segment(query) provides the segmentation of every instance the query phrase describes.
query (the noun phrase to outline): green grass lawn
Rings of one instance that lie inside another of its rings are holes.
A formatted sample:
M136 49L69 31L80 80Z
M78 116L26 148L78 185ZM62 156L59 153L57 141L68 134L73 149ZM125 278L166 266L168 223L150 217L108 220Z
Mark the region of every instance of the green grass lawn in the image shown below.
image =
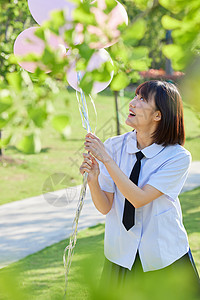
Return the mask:
M64 269L62 260L64 249L70 240L65 240L51 246L39 252L29 256L5 268L0 270L0 299L5 300L10 299L14 300L18 299L35 300L63 299L64 291ZM69 275L68 290L68 299L79 299L83 300L88 298L90 294L94 295L95 291L95 287L98 282L102 271L104 260L103 247L104 227L103 223L79 232L76 246ZM200 187L192 191L186 192L180 196L183 213L184 224L188 233L190 245L197 268L200 274L200 234L199 230L200 218ZM28 296L20 295L19 288L15 287L20 285ZM13 277L17 277L17 283L13 282ZM95 295L90 298L96 300ZM10 294L7 299L8 292L7 288ZM19 298L14 297L19 294ZM142 300L147 298L137 298ZM6 275L8 279L6 284ZM106 298L98 298L101 299L108 299ZM108 298L114 300L115 298Z
M30 197L39 195L43 193L43 185L46 179L51 175L55 173L63 173L67 174L67 186L58 186L54 189L60 189L80 184L82 181L82 177L79 171L79 168L82 161L82 153L85 152L84 147L84 140L86 132L82 127L77 101L74 92L70 90L70 100L68 108L58 99L56 103L56 109L57 113L61 113L65 112L71 117L71 134L67 140L62 140L57 132L51 126L48 121L41 133L43 149L41 153L34 155L25 155L17 150L14 146L10 146L5 151L5 155L13 160L2 162L0 176L0 185L1 195L0 204L2 204ZM115 108L114 97L110 91L105 91L96 97L95 102L98 115L96 135L100 137L102 141L106 140L108 137L116 135ZM185 146L192 154L193 160L200 160L199 125L199 121L193 112L187 107L185 107L185 118L187 139ZM134 93L126 92L125 97L120 99L121 123L121 134L132 129L124 123L128 113L128 104ZM88 102L89 115L93 131L95 127L95 115L89 99Z

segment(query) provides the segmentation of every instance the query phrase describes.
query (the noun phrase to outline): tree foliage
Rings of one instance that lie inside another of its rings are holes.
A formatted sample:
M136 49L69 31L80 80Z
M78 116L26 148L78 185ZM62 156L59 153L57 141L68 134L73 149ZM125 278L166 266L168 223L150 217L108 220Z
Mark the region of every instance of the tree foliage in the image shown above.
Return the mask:
M178 70L182 70L186 68L191 62L195 57L199 55L200 45L200 35L199 31L200 27L200 2L197 0L188 1L184 0L183 1L175 0L171 1L167 0L160 0L160 4L165 7L168 11L168 13L162 17L162 26L166 29L172 30L173 45L167 45L163 47L163 51L164 55L172 60L174 69Z
M10 55L13 51L14 42L19 33L25 29L31 26L35 23L30 13L28 8L27 1L9 0L1 0L0 9L1 7L0 14L0 24L1 22L0 31L0 50L1 48L0 57L0 65L1 69L0 74L0 81L6 80L6 74L19 70L19 66L15 64L10 63L8 59Z
M54 106L57 96L68 105L69 98L67 90L66 71L71 61L77 59L77 70L85 70L92 55L96 50L90 46L95 43L99 40L96 35L89 33L88 26L92 25L97 27L98 23L91 11L91 1L84 1L74 0L77 4L71 28L65 30L64 39L71 51L71 55L63 58L49 47L47 37L50 31L58 35L61 27L66 23L63 11L54 12L50 21L46 22L37 30L36 35L44 41L46 46L44 51L40 58L30 55L24 59L35 61L39 60L52 71L48 75L38 68L32 75L19 67L13 53L13 43L19 33L26 28L30 27L34 22L27 7L27 1L12 0L1 2L0 20L2 25L0 31L0 38L1 54L0 61L1 65L0 86L0 129L9 128L9 134L1 139L0 147L5 147L9 143L15 143L18 149L26 153L35 153L40 152L42 146L40 140L40 130L49 118L53 127L60 133L63 138L67 138L69 131L70 119L66 112L57 116ZM91 72L86 72L81 81L80 86L86 94L90 94L95 80L103 81L108 77L113 67L114 77L110 87L113 91L117 91L124 88L132 82L136 82L139 78L138 71L148 70L150 66L156 67L163 66L165 57L172 59L174 69L184 70L193 58L199 54L199 1L195 0L190 1L168 0L153 1L149 0L131 0L123 1L126 6L129 17L129 24L118 28L121 34L118 42L107 49L113 61L113 65L105 62L102 67ZM83 40L82 44L74 44L74 38L76 34L75 27L81 22ZM172 30L173 44L164 46L165 32L168 29ZM108 14L117 3L113 0L105 0L107 6L103 13ZM108 40L112 41L112 32L105 30ZM164 55L161 57L161 48Z
M126 8L128 12L130 22L132 23L140 14L141 18L145 20L146 24L146 30L144 35L142 39L140 40L139 45L143 46L147 46L149 50L149 57L151 60L151 68L157 69L161 68L165 69L165 58L162 53L162 48L165 43L166 31L161 25L161 19L165 14L167 10L163 7L157 2L149 1L142 1L124 0L120 2L123 3Z

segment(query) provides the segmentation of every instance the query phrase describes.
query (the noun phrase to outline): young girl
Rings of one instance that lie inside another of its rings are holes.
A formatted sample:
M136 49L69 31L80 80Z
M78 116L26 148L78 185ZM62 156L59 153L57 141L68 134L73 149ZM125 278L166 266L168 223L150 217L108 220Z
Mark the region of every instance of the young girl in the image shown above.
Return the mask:
M115 278L119 284L127 278L127 274L138 276L139 273L144 278L149 278L148 274L157 273L162 278L161 282L165 282L166 270L171 270L178 276L184 275L178 266L187 266L187 274L193 285L198 287L198 274L190 251L187 234L182 221L182 215L180 203L178 197L187 177L191 159L190 153L183 147L185 139L182 102L181 97L175 85L162 81L146 81L137 87L134 98L129 102L129 113L125 123L135 130L107 139L103 145L99 138L91 133L86 134L85 150L89 151L88 155L84 152L84 160L80 168L81 174L88 172L88 183L94 204L101 213L106 215L104 247L105 263L103 274L111 272L110 277Z

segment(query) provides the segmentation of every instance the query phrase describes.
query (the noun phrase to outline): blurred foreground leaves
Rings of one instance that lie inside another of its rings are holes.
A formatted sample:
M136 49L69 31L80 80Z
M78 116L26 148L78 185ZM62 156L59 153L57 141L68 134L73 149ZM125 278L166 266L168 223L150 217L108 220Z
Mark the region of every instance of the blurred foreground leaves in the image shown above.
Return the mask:
M28 9L27 4L12 0L8 3L5 1L1 2L0 20L3 25L0 30L0 42L2 49L0 62L2 67L0 77L0 128L3 132L0 147L4 148L10 143L15 144L19 150L25 153L37 153L41 150L40 131L49 118L53 127L65 139L70 135L70 121L67 111L67 107L70 98L67 89L66 71L72 61L76 60L77 71L85 71L85 75L81 78L80 86L87 95L91 93L95 81L104 81L109 79L110 73L114 69L114 76L110 86L113 91L118 91L125 88L131 83L135 83L140 79L139 71L149 70L152 60L150 56L150 46L141 42L146 36L153 37L153 28L148 28L149 22L144 16L152 17L158 13L157 23L163 15L161 24L155 24L162 30L172 30L173 44L164 45L162 49L164 56L172 60L173 68L187 72L188 68L199 55L200 37L199 33L200 23L200 2L196 0L189 1L167 0L152 1L148 0L129 0L137 13L131 20L127 27L125 24L118 26L117 30L121 32L118 42L107 49L114 64L106 63L91 72L86 71L91 57L96 50L90 46L99 41L99 37L88 32L88 26L99 27L98 23L91 11L91 2L74 0L78 4L73 14L74 20L66 24L63 35L68 51L70 47L71 54L63 57L58 53L50 48L48 44L48 36L50 32L58 35L66 22L63 11L57 11L52 14L51 20L46 22L36 31L36 35L45 42L45 48L43 54L39 57L31 53L22 60L38 62L40 66L45 65L51 72L47 74L38 67L33 75L23 70L17 65L17 61L13 54L12 46L18 33L34 23ZM191 68L191 78L185 82L184 87L194 93L187 93L186 101L192 104L199 111L199 100L196 96L199 92L199 76L195 77L196 71ZM55 113L54 103L59 96L59 101L64 101L66 105L66 112L59 116ZM117 3L113 0L104 2L108 5L104 9L104 15L109 14ZM82 44L74 43L77 36L76 27L81 24ZM112 41L112 32L106 31L108 41ZM97 2L92 4L96 6ZM164 9L166 12L163 16Z

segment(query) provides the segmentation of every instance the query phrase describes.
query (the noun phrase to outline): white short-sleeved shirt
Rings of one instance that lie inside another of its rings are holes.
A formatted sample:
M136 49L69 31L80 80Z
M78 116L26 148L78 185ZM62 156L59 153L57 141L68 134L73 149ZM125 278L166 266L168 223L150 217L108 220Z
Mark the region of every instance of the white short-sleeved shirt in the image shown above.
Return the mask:
M186 231L182 222L182 213L178 196L184 184L188 174L188 170L191 162L191 154L185 148L178 144L164 147L155 143L141 150L145 156L141 161L141 167L138 184L141 188L147 184L151 185L163 193L163 195L143 206L135 209L135 224L128 232L124 226L122 220L125 198L119 190L111 177L103 163L99 161L100 173L98 178L101 189L105 191L114 193L114 198L112 207L106 216L104 244L104 253L107 259L119 265L127 268L131 271L138 248L140 258L144 272L163 268L171 264L189 251L189 245ZM136 160L136 152L140 151L137 147L136 131L132 131L122 135L110 138L104 143L108 153L124 173L129 177Z

